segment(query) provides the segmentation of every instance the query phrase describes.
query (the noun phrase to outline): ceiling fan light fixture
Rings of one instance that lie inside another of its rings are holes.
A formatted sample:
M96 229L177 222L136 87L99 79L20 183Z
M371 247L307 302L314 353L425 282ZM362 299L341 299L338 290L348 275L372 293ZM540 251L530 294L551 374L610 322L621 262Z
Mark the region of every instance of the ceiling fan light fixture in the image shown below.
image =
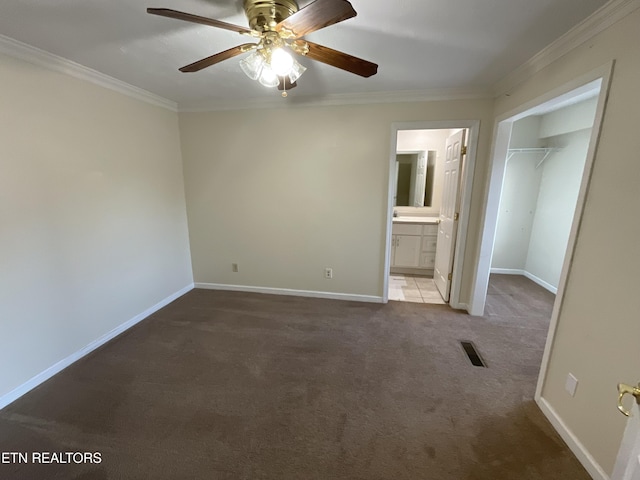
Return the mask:
M306 70L306 67L305 67L294 59L293 62L292 68L290 70L288 74L289 79L291 83L295 83Z
M294 60L292 56L282 48L277 47L271 51L271 61L270 65L274 72L279 76L285 76L289 75L294 65Z
M366 78L376 74L378 69L378 65L342 52L304 40L306 36L316 31L357 16L349 0L305 0L306 5L300 10L297 0L243 0L245 14L249 22L249 28L228 23L223 21L166 8L147 8L147 12L151 14L214 27L235 32L255 39L258 43L245 43L202 59L179 69L181 72L192 73L253 50L252 54L240 62L241 68L248 77L268 87L278 86L283 92L296 86L296 81L306 69L293 59L288 49L299 55Z
M266 63L263 55L257 51L256 51L244 59L240 61L240 66L243 71L250 79L254 80L258 80L260 77L264 67Z
M266 87L272 88L278 86L279 82L278 76L271 67L267 64L265 64L262 69L259 80L260 84Z

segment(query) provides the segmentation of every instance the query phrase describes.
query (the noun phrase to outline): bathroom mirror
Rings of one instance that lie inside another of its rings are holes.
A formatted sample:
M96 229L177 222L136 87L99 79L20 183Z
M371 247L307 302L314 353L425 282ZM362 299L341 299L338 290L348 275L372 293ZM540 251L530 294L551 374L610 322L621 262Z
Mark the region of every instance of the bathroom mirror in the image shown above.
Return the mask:
M424 207L432 206L434 175L436 157L437 151L419 151L417 152L397 152L396 157L396 188L394 200L394 206Z

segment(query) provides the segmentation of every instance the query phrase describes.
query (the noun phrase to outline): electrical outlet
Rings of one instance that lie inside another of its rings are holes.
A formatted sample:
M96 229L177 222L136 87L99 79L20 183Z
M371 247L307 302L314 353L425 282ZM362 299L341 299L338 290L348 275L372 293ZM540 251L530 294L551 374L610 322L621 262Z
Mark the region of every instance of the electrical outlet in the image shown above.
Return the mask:
M239 272L238 264L236 263L232 263L232 272L236 272L235 273Z
M332 279L333 277L333 272L332 268L328 268L327 266L324 271L324 277L327 279Z
M566 391L573 397L575 395L578 383L578 380L573 374L569 373L567 377L566 383L565 386Z

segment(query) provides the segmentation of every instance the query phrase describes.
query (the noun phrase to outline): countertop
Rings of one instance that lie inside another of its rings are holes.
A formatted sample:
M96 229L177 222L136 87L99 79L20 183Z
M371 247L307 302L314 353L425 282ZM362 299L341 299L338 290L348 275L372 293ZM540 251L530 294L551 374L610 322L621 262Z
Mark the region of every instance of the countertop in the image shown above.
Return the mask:
M424 217L402 216L397 217L393 217L393 223L402 224L417 224L421 225L428 224L439 224L439 217Z

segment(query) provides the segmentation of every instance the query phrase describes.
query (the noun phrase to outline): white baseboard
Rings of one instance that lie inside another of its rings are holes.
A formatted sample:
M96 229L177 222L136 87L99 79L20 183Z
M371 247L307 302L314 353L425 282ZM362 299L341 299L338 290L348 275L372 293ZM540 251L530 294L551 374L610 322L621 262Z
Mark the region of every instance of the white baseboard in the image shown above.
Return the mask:
M547 282L532 274L530 272L524 271L524 276L541 286L551 292L555 294L557 294L557 287L555 287Z
M195 283L195 288L215 290L234 291L280 295L296 296L318 298L375 303L383 303L383 297L353 294L347 294L331 292L313 291L289 289L238 285L207 283Z
M490 273L500 274L517 275L525 275L525 271L521 269L516 269L496 268L490 268Z
M557 288L529 272L525 270L519 269L492 268L491 268L489 273L501 274L518 275L522 275L536 283L551 292L557 295Z
M545 399L541 397L537 397L536 402L546 417L567 445L594 480L610 480L610 478L585 447L557 414L557 413Z
M469 309L468 304L461 302L459 302L455 303L450 301L449 304L450 307L457 310L463 310L468 312Z
M162 300L153 306L149 308L90 343L83 348L56 363L13 390L6 394L0 397L0 409L5 407L50 378L72 364L133 326L194 288L194 284L190 284Z

